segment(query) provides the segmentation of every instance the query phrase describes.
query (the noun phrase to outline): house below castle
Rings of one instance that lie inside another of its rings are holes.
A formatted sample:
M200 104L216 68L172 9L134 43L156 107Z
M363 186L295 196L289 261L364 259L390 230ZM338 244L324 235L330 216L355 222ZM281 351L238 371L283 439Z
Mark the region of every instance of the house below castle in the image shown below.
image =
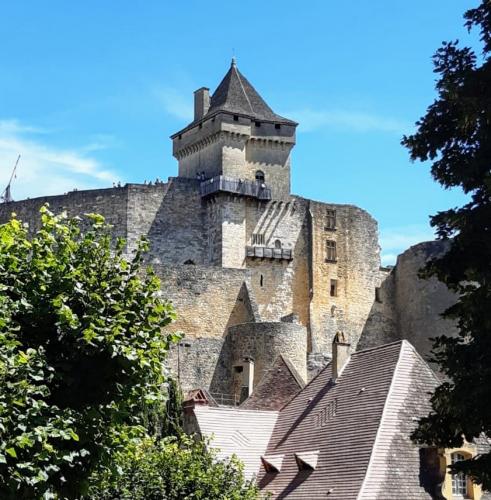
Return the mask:
M184 403L186 430L212 439L211 445L219 449L218 458L224 458L235 454L243 461L246 478L255 478L262 492L270 494L273 499L389 500L458 499L490 499L490 494L483 495L480 487L463 474L449 475L448 465L486 451L488 447L484 442L466 443L460 448L446 449L419 446L410 439L419 419L430 412L430 394L440 383L432 370L411 344L404 340L358 351L350 355L349 345L340 334L333 342L333 359L307 386L300 388L295 372L281 359L240 408L222 408L204 391L194 391Z

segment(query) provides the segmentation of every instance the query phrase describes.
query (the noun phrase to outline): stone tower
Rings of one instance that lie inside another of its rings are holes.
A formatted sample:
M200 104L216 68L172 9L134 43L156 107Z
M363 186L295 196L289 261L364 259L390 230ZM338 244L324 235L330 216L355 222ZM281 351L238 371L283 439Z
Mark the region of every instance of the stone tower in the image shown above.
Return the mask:
M253 202L267 202L271 200L287 200L290 196L290 152L295 143L295 130L298 123L275 114L238 69L234 59L231 67L211 97L208 89L204 87L197 90L194 97L195 113L193 122L172 136L174 155L178 161L179 177L201 180L201 193L210 200L207 209L208 245L208 264L239 268L244 267L244 250L247 244L246 213L247 205Z
M298 123L275 114L238 69L234 59L231 67L211 97L208 88L203 87L195 91L194 107L195 111L193 122L172 136L173 144L173 153L179 163L179 177L196 178L202 173L206 179L220 177L269 185L271 192L269 197L273 199L286 199L290 194L290 152L295 143L295 130Z

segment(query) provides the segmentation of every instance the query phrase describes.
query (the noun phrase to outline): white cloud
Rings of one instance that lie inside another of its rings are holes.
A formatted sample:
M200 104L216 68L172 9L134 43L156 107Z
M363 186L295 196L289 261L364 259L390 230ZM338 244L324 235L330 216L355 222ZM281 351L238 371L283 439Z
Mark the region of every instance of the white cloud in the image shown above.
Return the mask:
M170 87L153 87L152 92L157 100L163 107L166 112L171 115L180 120L188 122L192 121L194 113L193 106L193 102L191 96L185 96L179 91Z
M104 166L101 162L89 154L104 147L103 138L97 137L84 147L70 149L57 147L49 144L48 139L50 131L26 125L14 120L0 120L0 193L8 183L17 155L21 155L16 178L12 185L12 194L14 199L59 194L75 189L88 189L111 185L113 181L118 179L117 174ZM109 139L105 137L107 145Z
M424 225L409 225L404 226L381 229L380 233L380 245L382 249L381 261L383 265L394 265L398 255L407 249L411 246L421 242L435 239L434 231L431 227Z
M404 121L393 118L362 112L339 110L314 110L307 108L299 110L284 113L284 116L288 116L299 123L299 131L305 132L309 132L324 128L331 128L344 130L348 130L361 133L374 131L379 132L387 132L402 135L410 126Z

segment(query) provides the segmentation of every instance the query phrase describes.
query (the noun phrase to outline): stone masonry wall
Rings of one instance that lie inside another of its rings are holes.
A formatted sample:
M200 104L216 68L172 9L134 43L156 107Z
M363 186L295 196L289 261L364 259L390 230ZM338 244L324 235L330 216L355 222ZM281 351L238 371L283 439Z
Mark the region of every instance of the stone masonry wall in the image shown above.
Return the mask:
M337 331L343 331L348 337L353 350L355 349L375 298L375 289L380 283L380 264L377 225L376 221L365 211L355 206L327 204L316 202L310 202L310 209L312 224L312 296L310 308L310 324L313 352L330 354L333 337ZM335 262L327 261L326 240L335 241L337 257ZM327 209L336 210L336 229L327 229ZM336 294L331 296L331 280L335 280Z
M273 322L261 322L259 323L245 323L230 327L228 337L230 344L230 349L232 364L240 365L246 357L251 357L254 362L254 385L258 384L266 370L271 367L280 354L289 360L303 379L307 379L306 359L307 341L307 332L305 327L297 323ZM230 371L232 377L232 365Z
M177 313L177 320L167 328L171 331L181 331L186 335L179 346L174 346L169 357L169 367L179 377L184 391L200 387L204 387L214 392L224 393L227 388L227 379L231 362L228 347L224 342L228 328L232 325L255 320L255 307L247 290L248 271L244 270L186 265L182 266L153 266L162 283L162 295L172 301Z
M438 241L433 241L419 244L412 247L398 257L393 273L395 284L395 302L397 313L397 329L402 339L406 339L414 345L419 352L424 354L428 353L431 347L430 337L445 335L451 336L457 333L456 325L451 321L443 319L440 314L456 302L456 295L449 291L446 286L435 278L425 280L418 278L418 272L424 265L427 260L442 254L445 250L445 245Z
M264 234L265 246L270 248L275 247L275 242L279 240L281 248L293 251L293 260L287 260L252 258L247 258L245 264L251 272L251 283L257 299L260 314L262 319L270 321L279 321L282 317L292 313L297 314L302 324L307 326L309 321L308 313L309 301L308 268L307 222L306 221L307 205L304 201L293 198L288 201L272 201L266 204L262 204L252 201L247 204L247 221L246 236L248 245L252 245L253 234Z
M153 186L143 185L128 185L128 214L127 223L129 248L133 247L136 240L142 234L147 235L150 242L150 252L148 258L150 262L158 264L182 264L187 261L191 261L197 264L206 264L208 259L208 237L206 229L206 209L199 194L199 181L192 179L169 178L168 183Z
M0 224L10 219L11 214L15 212L20 220L28 223L32 231L38 230L40 223L40 217L39 210L44 204L49 203L49 209L55 213L67 212L69 216L81 216L86 213L98 213L104 216L109 224L114 226L113 233L115 237L127 237L127 210L128 186L119 188L99 189L95 190L73 191L63 195L42 197L0 204Z
M429 354L431 347L430 338L442 335L452 336L458 332L453 321L442 319L441 314L456 301L456 297L445 285L434 278L422 279L418 278L418 272L428 260L442 254L445 250L445 244L439 241L419 243L398 256L397 264L387 276L380 288L380 302L375 303L367 321L358 348L364 348L382 344L395 339L406 339L425 357Z

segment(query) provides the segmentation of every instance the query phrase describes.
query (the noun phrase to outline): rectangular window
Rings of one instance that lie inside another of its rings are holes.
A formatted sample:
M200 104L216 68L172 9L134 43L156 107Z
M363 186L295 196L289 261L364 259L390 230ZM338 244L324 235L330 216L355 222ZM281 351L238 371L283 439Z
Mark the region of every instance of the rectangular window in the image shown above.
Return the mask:
M328 209L330 210L326 210L326 222L325 229L328 230L335 230L336 228L336 210L334 210Z
M337 260L336 242L333 240L326 240L326 261L331 262L336 262Z
M381 296L381 292L380 287L376 287L375 290L375 301L379 303L383 302L382 301Z
M253 233L252 236L252 243L253 245L264 246L265 242L265 235L262 233Z
M330 282L330 296L332 297L336 297L338 294L338 283L336 279L331 279Z

